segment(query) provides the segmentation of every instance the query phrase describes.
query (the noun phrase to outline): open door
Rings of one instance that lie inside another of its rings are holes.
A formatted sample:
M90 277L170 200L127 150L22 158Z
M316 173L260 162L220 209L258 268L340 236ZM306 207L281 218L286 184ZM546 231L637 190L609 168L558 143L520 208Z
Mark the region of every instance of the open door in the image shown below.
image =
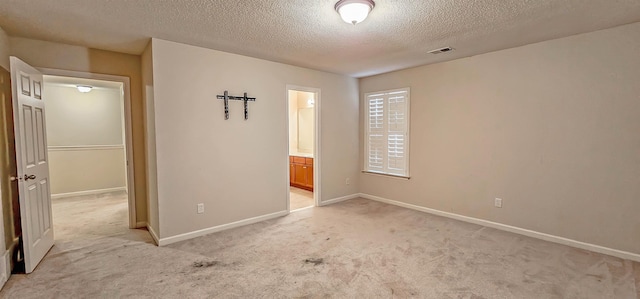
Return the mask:
M13 96L14 124L16 143L18 192L19 196L25 268L26 273L31 273L54 244L52 218L47 145L45 122L45 109L42 97L43 76L39 71L15 57L11 57L10 62Z

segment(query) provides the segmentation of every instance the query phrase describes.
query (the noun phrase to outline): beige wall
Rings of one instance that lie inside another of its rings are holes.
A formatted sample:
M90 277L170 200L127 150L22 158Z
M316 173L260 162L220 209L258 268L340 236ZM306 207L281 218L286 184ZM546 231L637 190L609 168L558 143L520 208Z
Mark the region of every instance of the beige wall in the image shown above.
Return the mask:
M4 31L1 27L0 29L0 67L2 67L9 71L10 67L9 62L10 44L9 37Z
M119 148L105 148L83 149L57 150L49 150L49 167L51 183L51 191L52 195L70 195L69 193L110 189L124 189L126 185L126 179L125 154L124 147Z
M9 38L1 27L0 29L0 105L2 113L0 116L0 197L2 205L2 214L6 249L10 249L14 245L15 231L13 212L15 207L13 202L17 202L17 184L10 182L9 177L16 174L16 163L15 156L10 153L15 152L14 145L13 118L11 97L9 55L10 49ZM1 272L5 269L0 269Z
M0 168L0 193L2 204L2 212L6 249L11 248L14 244L14 240L20 232L20 226L15 226L14 223L19 220L13 216L15 210L19 215L18 204L18 191L17 184L10 181L10 177L17 175L15 149L15 144L13 122L13 108L11 98L10 72L0 67ZM1 272L5 269L0 269ZM14 230L18 228L17 232Z
M322 183L320 193L322 201L359 192L357 184L345 185L345 178L358 176L358 87L356 79L207 49L153 39L153 70L158 201L161 239L267 214L286 211L289 179L287 175L288 159L287 95L286 84L321 88L321 159ZM224 120L223 102L215 97L226 90L233 96L245 92L258 99L249 103L249 121L244 121L242 101L230 101L230 120ZM205 203L205 214L196 214L197 203Z
M140 56L86 48L84 47L67 45L30 39L10 37L11 54L18 57L32 66L39 67L114 75L130 77L133 142L133 161L135 169L135 189L137 222L147 222L146 191L146 176L144 134L143 109Z
M47 110L46 123L49 152L49 167L51 182L51 194L56 195L62 195L71 193L111 189L124 189L126 185L125 151L123 135L123 128L124 116L120 89L95 87L90 93L80 93L75 86L47 83L45 78L43 93Z
M46 121L48 146L108 145L123 145L123 112L121 104L122 100L120 89L94 88L90 93L82 93L72 86L62 86L58 84L50 84L45 81L45 87L43 91L47 112L47 117Z
M156 238L160 232L159 224L157 176L155 138L155 122L153 72L153 55L152 42L150 41L142 55L141 61L144 105L145 136L146 158L146 170L147 178L146 185L148 193L147 203L148 209L148 223Z
M363 193L439 210L492 221L638 254L640 250L640 153L640 22L629 25L525 46L434 65L426 66L360 79L361 93L411 86L411 180L403 180L361 173L360 182ZM503 209L493 208L495 197L503 198Z

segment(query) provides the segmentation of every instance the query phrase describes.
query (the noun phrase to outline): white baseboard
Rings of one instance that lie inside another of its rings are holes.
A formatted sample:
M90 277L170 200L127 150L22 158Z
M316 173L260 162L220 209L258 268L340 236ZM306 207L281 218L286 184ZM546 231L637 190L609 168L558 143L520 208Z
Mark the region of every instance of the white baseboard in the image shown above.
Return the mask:
M136 229L148 227L146 226L148 225L147 222L137 222L135 225L135 227Z
M361 196L360 194L356 193L357 194L353 194L324 201L323 201L318 205L320 206L325 206L348 200L351 199L357 198Z
M121 149L123 150L125 149L125 145L76 145L74 146L48 146L48 151L84 151L105 150Z
M159 239L158 245L163 246L174 243L198 237L221 231L255 223L276 218L288 215L290 211L284 210L286 211L282 211L274 213L251 218L230 223L208 228L195 231L174 236Z
M0 271L2 271L0 274L0 290L8 280L11 274L11 250L6 250L0 261Z
M557 236L521 228L485 220L461 215L442 211L388 199L376 196L360 193L359 197L402 207L423 212L479 225L523 235L530 237L560 244L600 253L634 261L640 262L640 254L623 251L606 247Z
M125 191L127 190L126 187L117 187L115 188L101 189L93 190L89 190L74 192L65 193L51 194L51 198L54 199L69 197L80 196L107 193Z
M159 238L157 234L153 229L150 224L147 223L146 226L147 229L150 234L156 245L159 245Z
M309 207L305 207L296 209L290 211L291 213L301 211L311 209L315 207L313 206L307 206Z

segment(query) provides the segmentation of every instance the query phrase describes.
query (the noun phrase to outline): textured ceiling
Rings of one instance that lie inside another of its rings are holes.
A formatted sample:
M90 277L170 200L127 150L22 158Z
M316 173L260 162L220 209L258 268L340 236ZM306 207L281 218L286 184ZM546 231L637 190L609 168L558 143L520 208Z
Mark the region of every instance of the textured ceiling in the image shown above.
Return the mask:
M355 26L343 22L333 8L336 0L55 0L0 0L0 25L9 35L66 43L140 55L151 36L158 38L331 72L361 77L409 67L474 55L536 42L640 21L640 0L377 0L375 8L367 20ZM427 51L446 46L454 47L456 51L438 55L428 54Z

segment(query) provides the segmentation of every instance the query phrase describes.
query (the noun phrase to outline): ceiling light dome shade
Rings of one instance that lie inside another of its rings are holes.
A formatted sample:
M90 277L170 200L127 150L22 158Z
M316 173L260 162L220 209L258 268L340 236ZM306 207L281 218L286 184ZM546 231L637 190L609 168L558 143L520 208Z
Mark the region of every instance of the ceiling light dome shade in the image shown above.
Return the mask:
M335 7L336 11L340 14L341 18L346 22L354 25L363 21L367 18L368 15L375 6L375 2L372 0L341 0L336 3Z
M79 92L83 93L87 93L91 91L93 87L92 86L84 85L78 85L76 86Z

